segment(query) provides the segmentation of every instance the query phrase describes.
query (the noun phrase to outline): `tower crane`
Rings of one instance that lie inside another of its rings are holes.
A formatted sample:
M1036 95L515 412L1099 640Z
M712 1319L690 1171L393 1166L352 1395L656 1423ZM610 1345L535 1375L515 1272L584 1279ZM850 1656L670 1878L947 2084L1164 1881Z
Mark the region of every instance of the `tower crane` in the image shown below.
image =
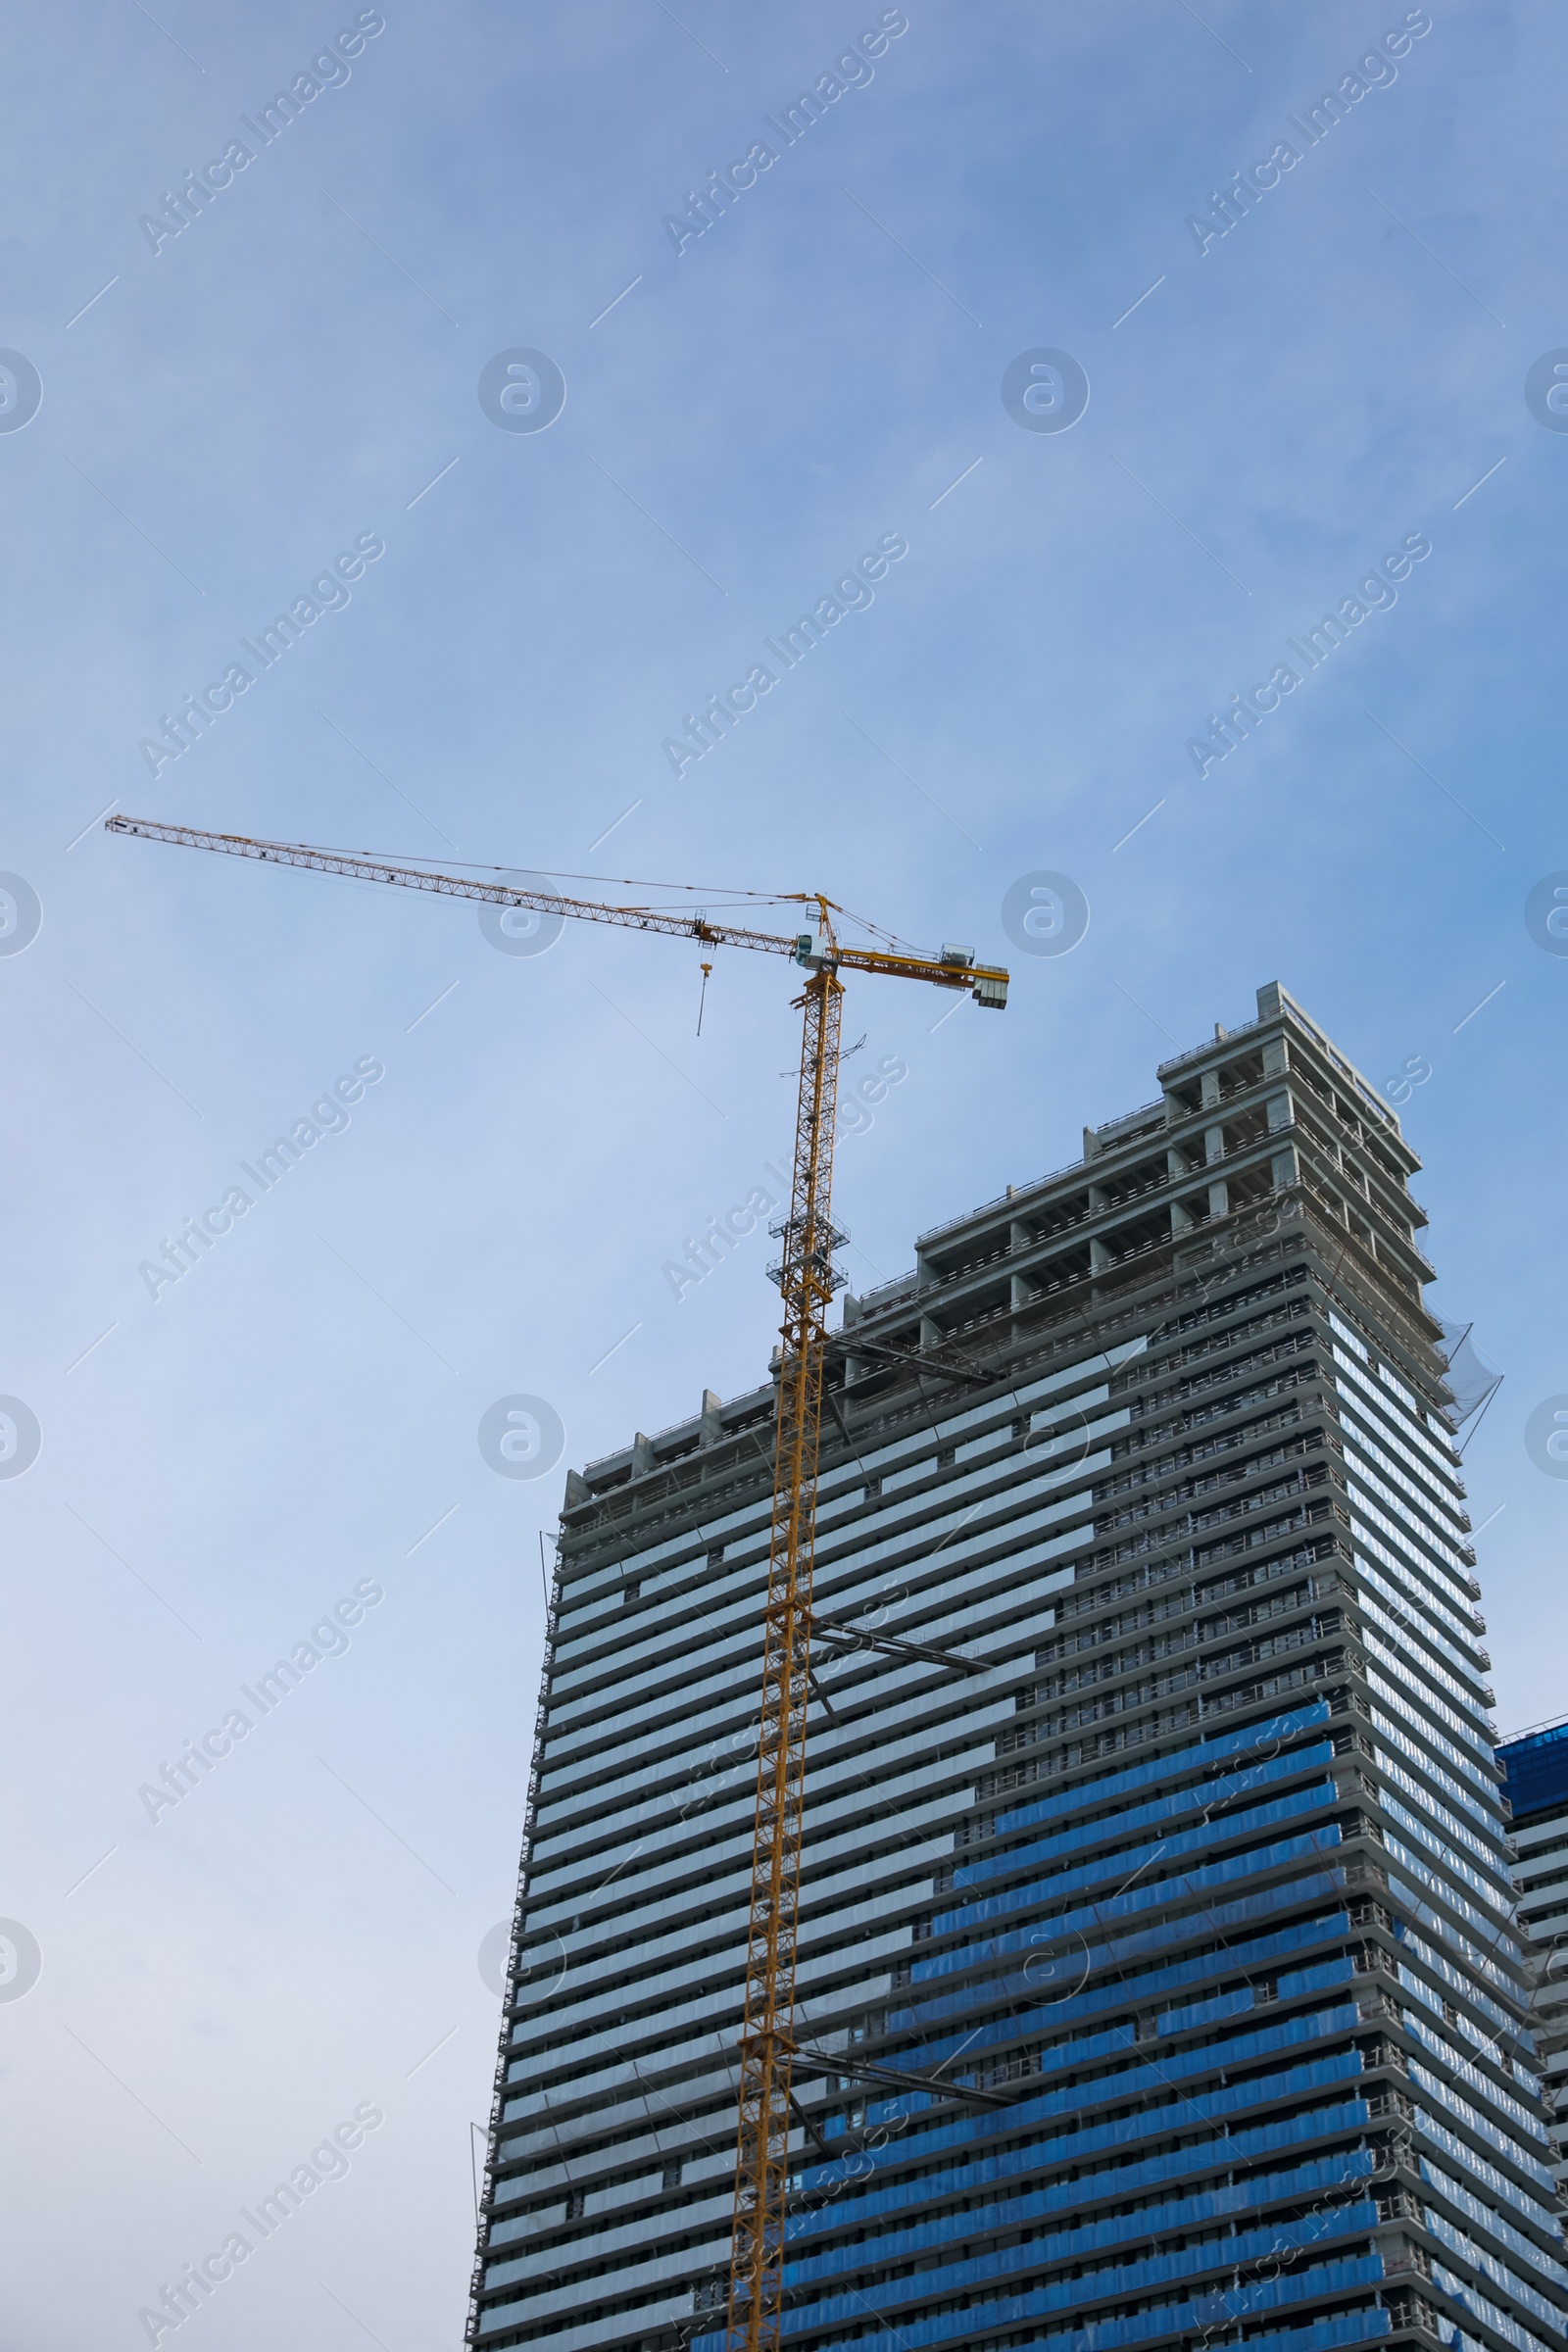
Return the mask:
M106 821L108 832L374 883L782 956L808 974L796 1005L805 1015L788 1213L773 1231L783 1244L776 1277L783 1304L749 1914L726 2352L773 2352L780 2338L792 2096L807 1715L810 1694L811 1599L817 1461L830 1300L838 1281L832 1251L846 1238L832 1223L832 1182L843 989L841 971L923 981L999 1009L1005 1006L1008 973L976 962L970 950L945 946L940 955L840 942L832 917L843 910L819 894L789 894L789 902L811 909L808 930L774 934L648 906L579 900L504 881L453 876L381 859L117 815Z

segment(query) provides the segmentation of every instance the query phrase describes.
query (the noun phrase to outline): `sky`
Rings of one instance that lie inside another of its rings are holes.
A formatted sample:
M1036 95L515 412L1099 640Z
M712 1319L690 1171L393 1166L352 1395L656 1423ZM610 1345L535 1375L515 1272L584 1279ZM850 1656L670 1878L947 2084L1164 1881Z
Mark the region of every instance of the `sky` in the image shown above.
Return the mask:
M1246 1018L1277 978L1401 1110L1440 1277L1428 1297L1506 1376L1466 1451L1502 1732L1563 1713L1564 1343L1564 948L1547 920L1567 875L1558 602L1568 582L1560 107L1568 26L1545 7L1105 0L1072 9L595 0L569 9L82 4L12 19L0 93L0 506L6 525L0 947L9 1125L0 1423L6 1822L0 1893L0 2162L20 2246L0 2294L0 2341L88 2352L173 2338L138 2316L301 2166L320 2180L177 2331L211 2345L432 2352L460 2341L473 2239L470 2128L488 2115L499 2009L477 1956L514 1891L542 1634L541 1554L567 1470L762 1380L778 1313L760 1233L696 1284L669 1276L688 1240L787 1163L798 1036L786 965L696 944L587 925L498 939L469 905L109 835L114 811L796 925L780 895L812 891L928 950L956 940L1014 972L1004 1017L886 980L852 984L847 1079L883 1078L840 1146L835 1204L858 1291L907 1269L916 1233L1079 1156L1082 1129L1157 1097L1156 1063ZM303 1645L311 1663L264 1711L242 1692ZM210 1733L209 1763L160 1791L165 1769Z

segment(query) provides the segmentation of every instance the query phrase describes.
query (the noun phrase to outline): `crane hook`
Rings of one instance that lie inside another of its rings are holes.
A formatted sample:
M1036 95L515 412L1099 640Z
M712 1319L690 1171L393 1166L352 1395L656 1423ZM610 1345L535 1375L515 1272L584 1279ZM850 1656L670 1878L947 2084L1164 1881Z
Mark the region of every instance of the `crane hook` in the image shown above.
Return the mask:
M701 1036L704 1004L706 1000L706 990L709 976L712 968L711 961L703 961L701 967L703 976L696 1035Z

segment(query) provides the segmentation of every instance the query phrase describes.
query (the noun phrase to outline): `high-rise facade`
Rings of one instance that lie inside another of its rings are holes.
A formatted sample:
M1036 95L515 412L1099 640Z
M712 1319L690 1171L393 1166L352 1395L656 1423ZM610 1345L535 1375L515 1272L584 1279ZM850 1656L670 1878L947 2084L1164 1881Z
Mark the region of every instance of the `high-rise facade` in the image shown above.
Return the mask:
M920 1237L914 1273L844 1305L824 1417L815 1592L818 1638L799 1973L802 2037L819 2053L800 2069L783 2342L794 2352L1249 2347L1303 2352L1381 2341L1564 2352L1565 2280L1465 1511L1408 1179L1417 1167L1395 1114L1284 992L1266 987L1254 1021L1161 1065L1156 1100L1085 1135L1083 1159ZM562 1522L469 2341L557 2352L722 2352L773 1398L766 1386L571 1475Z
M1540 2054L1559 2195L1568 2189L1568 1721L1546 1724L1502 1744L1497 1752L1512 1808L1520 1923L1527 1948L1531 2017Z

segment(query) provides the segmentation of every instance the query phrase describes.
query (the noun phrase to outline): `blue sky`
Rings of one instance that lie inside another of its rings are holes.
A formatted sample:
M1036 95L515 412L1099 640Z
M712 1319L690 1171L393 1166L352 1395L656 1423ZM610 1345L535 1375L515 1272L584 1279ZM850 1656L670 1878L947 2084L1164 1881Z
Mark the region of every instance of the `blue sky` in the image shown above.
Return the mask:
M575 927L539 957L497 954L468 908L106 837L108 808L279 838L727 893L818 890L910 939L1008 957L1001 902L1021 874L1066 872L1092 907L1073 954L1021 957L1004 1020L867 981L851 996L848 1035L908 1069L839 1159L857 1288L906 1269L915 1232L1077 1155L1081 1129L1155 1095L1154 1065L1283 982L1375 1083L1429 1067L1404 1106L1441 1280L1430 1296L1508 1375L1468 1455L1503 1729L1561 1712L1563 1489L1525 1453L1529 1413L1568 1386L1561 1327L1564 962L1526 931L1529 890L1565 866L1558 684L1568 440L1526 406L1527 370L1568 341L1557 243L1564 28L1544 10L1124 0L1063 12L922 6L792 146L766 125L885 12L630 0L556 12L397 8L267 146L243 126L359 17L159 3L14 24L4 83L3 345L38 371L42 406L0 441L7 678L3 865L37 894L43 927L1 965L12 1144L1 1388L37 1415L43 1450L1 1494L12 1816L0 1908L37 1937L43 1973L0 2017L10 2199L24 2225L6 2333L78 2352L147 2341L136 2314L360 2104L386 2120L189 2326L227 2345L444 2347L460 2326L471 2242L467 2126L487 2112L497 2012L474 1951L512 1898L541 1624L538 1544L561 1485L495 1477L475 1434L496 1398L544 1396L580 1463L762 1376L775 1319L760 1237L677 1302L660 1269L786 1150L796 1038L783 965L720 956L698 1038L695 948ZM718 746L676 777L662 745L883 538L908 551ZM199 1788L152 1822L136 1791L364 1582L384 1596ZM1200 775L1186 743L1409 538L1431 550L1237 751ZM385 1071L188 1274L151 1298L137 1267L362 1061ZM140 746L360 541L385 551L156 778ZM1069 431L1020 430L1000 391L1009 362L1039 348L1072 355L1091 396ZM515 348L548 354L567 390L548 430L500 431L477 398L486 363ZM1289 122L1408 20L1426 26L1314 145ZM764 139L777 159L679 253L663 220ZM1285 141L1299 159L1202 251L1188 218ZM175 237L138 223L236 138L254 155Z

